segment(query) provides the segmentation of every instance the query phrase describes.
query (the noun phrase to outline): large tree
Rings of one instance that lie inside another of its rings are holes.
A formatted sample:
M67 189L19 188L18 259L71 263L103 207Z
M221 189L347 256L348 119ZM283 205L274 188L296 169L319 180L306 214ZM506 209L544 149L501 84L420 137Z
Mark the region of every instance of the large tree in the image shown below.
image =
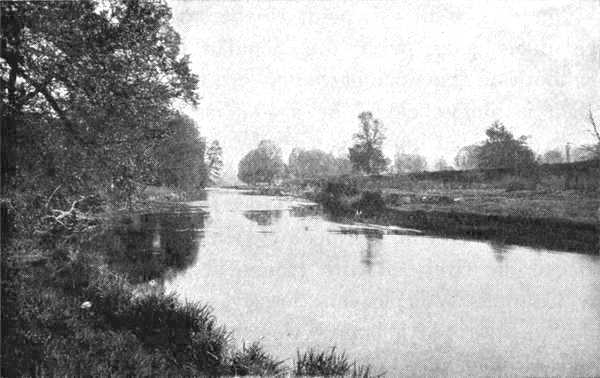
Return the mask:
M218 140L214 140L210 145L206 152L206 163L210 182L214 184L221 177L221 173L223 166L222 154L223 154L222 148L219 143Z
M259 143L257 148L247 153L240 162L238 168L238 178L242 181L249 184L264 183L271 183L277 178L281 177L286 169L282 159L281 149L276 144L269 140L264 140Z
M84 1L38 2L0 2L2 32L0 51L0 62L2 102L2 175L4 188L18 169L28 164L23 160L42 158L48 168L62 183L86 183L90 188L109 183L117 172L126 171L135 178L147 171L148 160L143 153L167 133L172 99L180 98L195 105L197 78L190 72L188 58L179 53L180 38L169 23L171 12L165 3L136 0L118 0L107 2L88 0ZM32 177L26 171L21 177Z
M205 141L201 136L194 121L190 117L177 113L170 118L167 125L168 129L167 133L155 147L152 156L155 162L154 170L157 183L181 191L190 193L201 189L205 186L208 174L204 160L205 154Z
M375 118L371 112L361 112L358 117L360 121L360 127L359 132L354 135L355 144L349 150L349 157L355 170L361 172L368 174L375 174L379 173L385 169L388 163L382 151L382 147L385 137L383 131L383 124L379 120Z
M486 130L487 140L477 150L477 162L478 168L488 169L493 168L502 168L523 169L532 167L535 163L535 155L531 149L526 144L526 137L515 138L511 132L507 130L505 126L497 120Z
M288 169L290 174L297 178L301 178L325 176L329 176L341 174L349 172L344 172L344 163L342 162L331 154L317 149L309 150L305 150L298 148L294 148L289 156Z

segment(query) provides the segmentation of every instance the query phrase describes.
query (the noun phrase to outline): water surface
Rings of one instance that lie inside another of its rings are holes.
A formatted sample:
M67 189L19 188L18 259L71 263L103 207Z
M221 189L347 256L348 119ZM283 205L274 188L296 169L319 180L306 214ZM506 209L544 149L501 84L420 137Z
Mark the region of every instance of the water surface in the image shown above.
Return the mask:
M205 201L192 203L205 208L210 214L197 226L192 243L189 232L182 231L183 246L188 249L183 260L175 260L168 276L163 276L164 289L178 294L181 298L211 304L220 322L233 331L238 340L261 341L268 350L282 359L292 359L297 349L338 347L361 362L367 362L391 375L600 375L600 260L592 256L482 242L428 237L409 232L345 225L328 220L313 208L301 206L291 199L244 195L236 191L212 190ZM167 239L173 244L178 237L173 234Z

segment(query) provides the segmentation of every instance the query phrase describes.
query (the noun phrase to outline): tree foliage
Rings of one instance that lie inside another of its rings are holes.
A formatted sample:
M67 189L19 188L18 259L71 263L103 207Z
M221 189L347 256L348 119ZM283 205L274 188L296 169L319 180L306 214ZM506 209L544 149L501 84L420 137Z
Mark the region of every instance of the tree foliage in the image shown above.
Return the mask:
M426 158L418 154L404 153L396 153L394 161L394 166L397 173L408 173L421 172L427 170L427 163Z
M454 168L449 164L447 162L444 158L439 158L434 164L434 169L437 171L443 171L454 170Z
M354 135L355 144L349 150L349 157L355 170L361 172L368 174L378 174L386 168L388 161L384 156L382 149L383 142L385 138L383 131L383 125L379 120L374 118L371 112L361 112L358 117L360 121L360 131Z
M206 163L210 182L214 184L221 176L221 172L223 167L222 152L223 154L222 148L219 143L218 140L214 140L210 145L206 152Z
M205 141L201 137L194 121L190 118L181 114L175 114L168 120L166 133L156 146L152 155L155 160L153 170L156 174L155 180L157 184L163 185L178 190L191 193L200 190L205 186L207 177L206 166L204 161L205 149Z
M281 150L276 144L269 140L262 140L259 144L257 148L247 153L240 162L238 168L238 178L242 181L249 184L264 183L272 183L277 178L282 177L285 170L285 164L283 163Z
M171 101L178 98L195 105L197 78L190 72L188 57L180 55L180 38L170 25L170 10L165 3L136 0L118 0L107 2L88 0L77 2L0 2L2 33L0 53L3 137L2 142L2 175L4 184L18 185L33 175L23 168L35 166L37 161L42 160L45 171L36 173L63 183L63 188L79 193L86 187L93 191L100 185L108 186L113 180L126 179L121 174L136 180L147 178L153 164L145 152L168 134L169 120L172 116ZM21 172L14 182L17 168Z
M473 169L477 167L477 153L480 146L478 145L470 145L461 148L458 152L454 160L455 164L458 169L465 170Z
M543 163L550 164L562 163L564 160L562 152L558 149L551 149L553 150L546 151L542 157L541 159Z
M317 149L309 150L305 150L298 148L294 148L289 156L288 169L289 174L297 178L302 178L337 175L351 173L347 163L340 159L335 157L331 154Z
M478 168L488 169L493 168L502 168L523 169L531 167L535 164L535 156L533 152L526 144L526 137L522 136L517 139L506 128L502 123L496 121L486 130L487 140L477 150L476 156Z

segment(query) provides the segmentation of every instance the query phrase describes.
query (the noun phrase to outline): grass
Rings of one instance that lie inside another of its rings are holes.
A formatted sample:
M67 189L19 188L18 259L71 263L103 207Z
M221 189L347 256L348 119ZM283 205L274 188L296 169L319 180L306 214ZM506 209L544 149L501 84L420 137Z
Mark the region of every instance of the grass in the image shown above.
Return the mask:
M302 353L298 350L294 374L297 376L316 376L329 377L338 376L362 378L381 376L384 374L375 375L371 374L371 367L368 365L359 365L354 361L350 361L344 352L337 353L334 346L330 351L319 351L310 349Z
M253 343L239 347L233 343L228 330L217 321L209 307L199 303L179 301L175 296L162 294L138 295L126 276L113 271L98 251L84 250L76 239L86 236L61 235L59 239L46 244L46 249L34 247L32 242L11 244L2 255L2 347L1 376L221 376L342 375L370 377L370 368L348 362L344 353L307 351L298 361L296 371L263 349L261 343ZM31 265L23 257L34 252L44 257L42 264Z
M594 223L598 222L598 210L600 206L600 195L596 193L586 193L574 191L551 192L535 191L520 191L508 192L501 190L448 190L425 193L447 196L453 198L460 198L460 201L449 204L431 204L417 203L401 205L400 208L408 210L435 210L472 213L490 215L521 216L533 218L555 218L583 222Z

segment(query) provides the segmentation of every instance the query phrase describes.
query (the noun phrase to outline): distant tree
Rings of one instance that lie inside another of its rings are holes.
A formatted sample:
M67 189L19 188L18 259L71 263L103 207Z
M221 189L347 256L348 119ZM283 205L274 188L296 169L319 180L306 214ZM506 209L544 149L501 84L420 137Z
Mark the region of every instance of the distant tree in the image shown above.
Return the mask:
M477 167L477 152L480 146L478 145L470 145L461 148L458 152L455 158L455 164L458 169L465 170L473 169Z
M497 120L485 131L488 138L477 150L477 162L478 168L488 169L493 168L508 168L521 169L530 167L535 164L535 155L531 149L526 144L526 137L522 136L517 139Z
M213 185L220 177L223 166L222 153L222 148L219 143L218 140L214 140L209 147L206 152L205 162L206 162L208 173L208 178Z
M569 159L573 162L584 161L593 159L596 155L595 155L593 150L591 150L589 145L584 145L586 146L580 146L573 149L570 154L571 155L571 159Z
M437 171L441 171L454 170L454 168L448 164L444 158L441 158L437 160L434 165L434 169Z
M338 175L346 175L352 173L353 167L352 163L349 158L345 157L336 157L335 160L336 171Z
M290 154L288 164L289 174L294 177L301 178L324 176L335 175L340 173L340 168L338 165L338 160L331 154L317 149L311 150L305 150L297 148L294 148Z
M600 158L600 126L595 119L591 109L591 107L588 114L588 120L590 124L590 128L589 130L590 134L594 137L595 143L587 145L581 146L589 152L589 158Z
M242 181L249 184L264 183L272 183L277 178L282 177L285 170L285 166L281 156L281 149L271 141L267 140L261 141L256 149L252 150L243 157L238 166L238 178Z
M541 160L543 163L550 164L560 163L564 162L564 159L561 151L557 149L553 149L548 151L544 153Z
M382 151L382 145L385 138L383 131L383 125L379 120L374 118L371 112L361 112L358 117L360 121L360 131L354 135L355 145L349 149L349 158L352 163L355 170L361 172L368 174L377 174L384 170L388 163Z
M426 159L422 156L418 154L397 153L395 157L394 162L395 169L397 173L408 173L421 172L427 170L427 163Z

